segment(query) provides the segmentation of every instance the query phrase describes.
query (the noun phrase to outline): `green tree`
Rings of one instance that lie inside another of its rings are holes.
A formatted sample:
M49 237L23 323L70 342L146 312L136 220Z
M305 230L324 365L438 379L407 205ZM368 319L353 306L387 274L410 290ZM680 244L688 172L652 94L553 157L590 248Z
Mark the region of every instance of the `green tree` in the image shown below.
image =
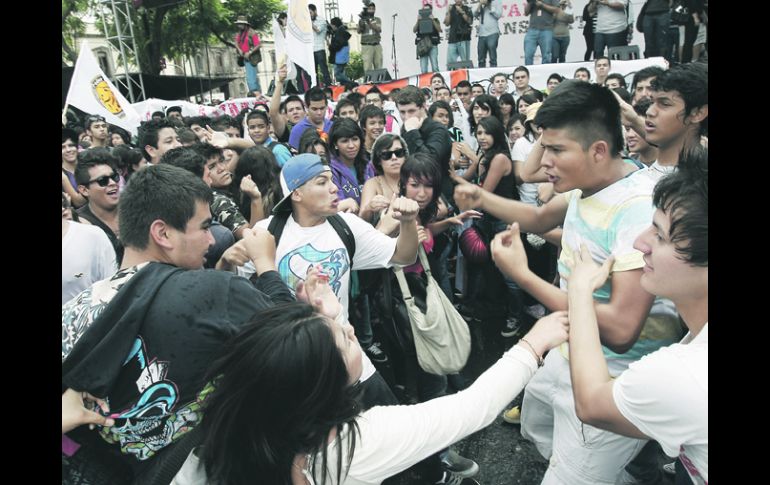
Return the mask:
M350 52L348 65L346 65L345 72L348 77L353 80L356 80L364 76L364 72L362 54L359 52Z
M73 64L76 62L78 54L74 49L75 43L75 38L83 35L85 31L85 24L81 17L90 10L94 0L62 0L62 17L61 21L62 35L62 65Z
M206 43L221 43L235 48L233 38L238 29L234 22L238 15L246 15L255 30L262 31L270 28L272 15L286 9L282 0L229 0L225 3L221 0L190 0L180 4L163 6L150 9L129 7L132 20L138 59L129 60L139 64L143 73L160 74L162 57L173 58L183 55L189 55L202 51ZM116 32L112 15L107 15L107 30L112 33ZM65 3L79 4L92 2L95 0L61 0ZM102 7L111 11L108 4ZM65 40L63 34L63 56Z

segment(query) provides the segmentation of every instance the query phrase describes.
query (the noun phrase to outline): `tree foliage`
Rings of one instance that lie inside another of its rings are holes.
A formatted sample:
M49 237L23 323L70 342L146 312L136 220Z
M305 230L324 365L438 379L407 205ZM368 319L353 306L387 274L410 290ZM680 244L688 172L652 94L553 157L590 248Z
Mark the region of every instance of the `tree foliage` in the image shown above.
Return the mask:
M272 14L285 10L282 0L188 0L182 4L162 6L150 9L128 7L131 14L138 58L129 60L139 64L144 73L159 74L161 70L161 57L174 58L183 55L192 55L203 50L206 43L211 45L219 43L235 47L233 39L238 30L234 22L238 15L246 15L255 30L260 31L270 29ZM63 32L65 20L64 15L64 4L71 4L75 7L86 7L92 0L63 0ZM107 15L108 31L115 32L114 19ZM63 33L63 62L65 54L65 38ZM74 7L73 11L85 12ZM68 56L69 60L75 60Z
M349 57L349 61L345 68L345 72L348 77L353 80L363 78L364 74L363 60L361 52L351 51Z

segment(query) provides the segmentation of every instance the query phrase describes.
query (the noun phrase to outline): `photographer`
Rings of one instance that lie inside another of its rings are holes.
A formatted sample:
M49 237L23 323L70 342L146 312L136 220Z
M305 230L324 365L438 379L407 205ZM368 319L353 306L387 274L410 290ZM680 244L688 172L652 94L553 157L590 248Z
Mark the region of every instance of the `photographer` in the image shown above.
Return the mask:
M442 30L439 20L434 17L432 11L432 6L428 4L418 12L418 18L413 30L417 35L415 42L416 43L417 57L420 59L421 73L432 72L428 71L428 60L430 60L432 71L433 72L439 72L438 59L438 45L441 41L440 34ZM426 28L421 28L421 22L424 26L426 23L433 28L428 33Z
M461 61L469 61L470 40L472 27L472 12L470 7L464 5L464 0L454 0L454 4L449 7L445 16L444 25L449 26L447 58L447 69L449 70L448 64L457 61L458 55Z
M330 26L333 32L331 41L329 47L329 61L335 65L334 71L337 84L351 81L346 75L344 70L349 60L349 40L351 35L339 17L333 17L330 22Z
M382 68L382 52L381 39L382 23L380 18L375 16L376 5L371 1L359 15L360 19L358 23L357 31L361 36L362 53L364 72Z
M490 67L497 67L497 49L500 33L498 21L502 14L502 0L479 0L479 6L474 13L474 18L479 18L478 35L478 67L482 68L486 66L486 62L487 52L489 55Z

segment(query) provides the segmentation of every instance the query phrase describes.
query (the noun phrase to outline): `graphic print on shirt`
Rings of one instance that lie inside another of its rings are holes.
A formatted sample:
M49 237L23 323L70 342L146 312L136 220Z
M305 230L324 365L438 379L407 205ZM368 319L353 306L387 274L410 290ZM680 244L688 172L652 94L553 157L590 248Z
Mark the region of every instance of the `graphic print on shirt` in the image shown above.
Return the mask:
M140 460L145 460L190 430L200 420L199 403L193 402L174 411L179 399L179 393L175 383L166 379L170 362L148 358L145 345L141 337L137 337L133 347L123 365L129 377L129 381L133 381L139 394L132 408L110 414L116 421L115 427L102 429L102 435L108 442L120 442L122 452L133 455Z
M280 259L278 266L278 271L289 288L294 292L298 283L304 280L310 267L320 264L324 273L329 277L329 285L338 297L341 286L342 276L348 271L349 267L347 252L343 247L329 251L318 251L311 244L307 244L289 252Z

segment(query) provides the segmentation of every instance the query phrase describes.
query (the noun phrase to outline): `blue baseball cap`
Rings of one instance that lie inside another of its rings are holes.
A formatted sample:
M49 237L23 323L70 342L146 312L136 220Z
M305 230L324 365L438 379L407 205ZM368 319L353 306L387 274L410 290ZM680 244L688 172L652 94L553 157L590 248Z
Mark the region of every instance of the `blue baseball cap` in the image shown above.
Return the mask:
M292 192L324 172L331 171L330 167L323 163L322 159L317 155L312 153L304 153L291 158L284 164L280 173L280 182L284 196L282 200L275 205L273 209L274 214L281 212L289 212L292 210L291 199Z

